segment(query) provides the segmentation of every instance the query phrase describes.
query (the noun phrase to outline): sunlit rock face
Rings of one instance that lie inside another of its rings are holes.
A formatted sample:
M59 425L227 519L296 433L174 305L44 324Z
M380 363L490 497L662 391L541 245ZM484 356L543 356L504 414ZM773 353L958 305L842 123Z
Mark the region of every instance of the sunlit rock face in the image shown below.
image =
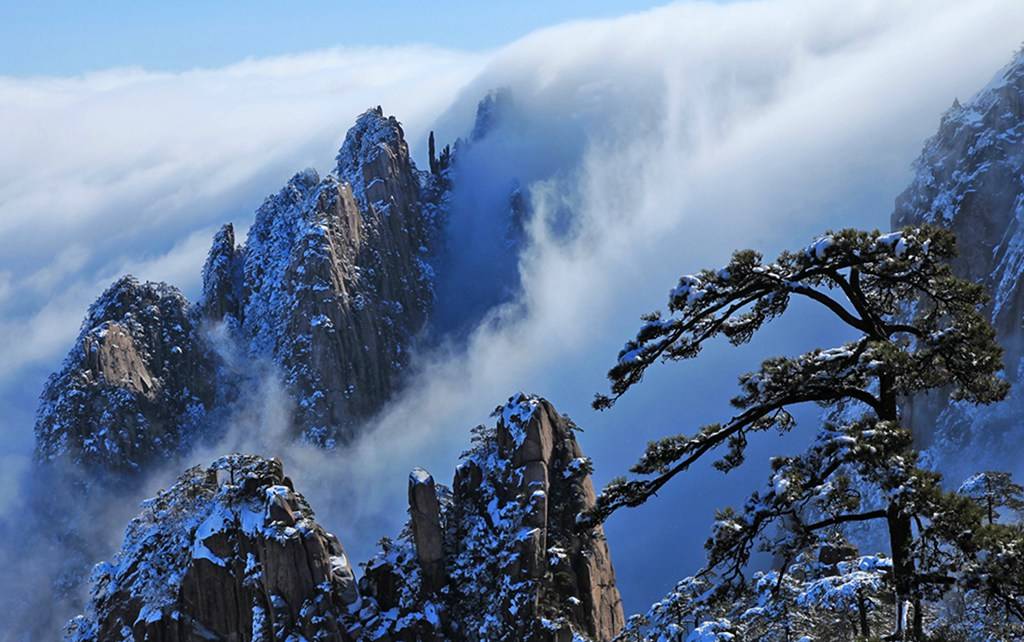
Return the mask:
M338 540L319 525L311 508L284 474L281 462L253 456L233 455L214 462L209 468L195 467L185 472L174 485L147 502L141 514L129 524L120 553L110 562L98 565L93 572L91 597L87 613L69 622L67 639L74 642L96 642L113 640L168 641L233 640L240 642L299 639L341 642L352 640L345 618L358 598L353 572Z
M601 528L579 532L576 516L595 502L589 463L574 436L575 425L542 398L518 394L496 410L496 426L474 429L472 447L462 456L451 489L437 483L427 471L415 469L409 479L410 522L399 538L383 540L381 552L367 564L362 584L363 606L360 616L367 639L436 640L609 640L622 628L624 617L609 551Z
M931 222L956 232L960 256L953 263L958 274L985 285L993 295L988 310L1005 352L1006 377L1014 384L1021 382L1024 365L1024 145L1024 51L1020 52L970 101L962 105L956 101L943 117L937 134L929 140L915 163L916 177L908 189L898 197L892 219L893 228ZM905 406L918 438L942 461L967 448L980 457L995 461L1003 450L1000 444L1014 441L1024 400L1016 384L1009 400L989 407L974 407L949 401L936 395L914 399Z

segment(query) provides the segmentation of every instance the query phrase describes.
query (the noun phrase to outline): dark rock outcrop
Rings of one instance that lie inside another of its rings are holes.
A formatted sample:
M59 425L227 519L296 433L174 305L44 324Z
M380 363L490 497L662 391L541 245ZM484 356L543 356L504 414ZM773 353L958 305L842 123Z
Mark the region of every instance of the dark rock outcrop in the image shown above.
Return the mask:
M362 581L364 634L368 640L610 640L624 624L622 606L606 541L600 528L583 534L577 533L576 516L595 502L588 458L584 457L573 434L575 426L542 398L517 394L496 411L497 423L493 428L478 427L474 433L474 444L457 469L452 492L435 484L427 472L417 469L410 478L410 527L396 541L385 540ZM438 569L438 551L442 554L443 575ZM435 536L444 535L440 548ZM434 491L433 502L426 494Z
M1005 352L1006 378L1013 384L1020 384L1024 370L1024 161L1024 49L981 92L962 106L957 100L942 118L937 134L926 142L921 156L915 161L916 177L907 190L898 197L892 219L892 228L930 222L945 227L957 234L959 255L952 264L957 274L988 287L993 297L987 309ZM970 451L977 457L991 458L1007 451L1000 443L1020 439L1015 433L1024 404L1018 385L1013 385L1009 400L992 406L977 408L935 394L907 401L904 409L920 442L941 460L956 459L959 452ZM976 459L975 468L986 465Z
M253 456L234 455L217 460L210 468L195 467L184 473L177 483L146 503L144 510L128 527L122 550L112 562L99 565L94 571L92 595L88 614L75 618L68 626L67 638L74 642L121 640L168 642L227 640L242 642L299 639L341 642L353 639L345 619L358 598L353 572L338 540L316 523L312 509L284 476L280 462Z
M419 565L422 573L422 589L425 595L433 594L444 586L446 582L444 563L444 532L441 519L441 507L433 477L426 471L420 468L415 468L410 475L408 492L409 500L410 527Z
M80 333L61 370L50 377L41 396L36 425L37 459L48 462L66 457L89 468L112 472L132 472L155 458L175 456L189 440L192 432L202 422L206 407L213 398L213 363L190 313L189 304L177 289L162 283L140 283L129 275L115 282L90 308Z

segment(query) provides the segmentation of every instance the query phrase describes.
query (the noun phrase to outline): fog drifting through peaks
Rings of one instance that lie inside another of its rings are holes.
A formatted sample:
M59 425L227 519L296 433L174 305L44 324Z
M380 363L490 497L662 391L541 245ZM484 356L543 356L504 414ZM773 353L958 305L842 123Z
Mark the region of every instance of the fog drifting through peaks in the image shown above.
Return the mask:
M830 226L887 227L893 199L909 181L912 160L954 97L967 97L986 83L1019 44L1012 17L1024 18L1024 8L1006 2L929 4L769 2L723 6L681 5L619 20L571 25L535 34L500 51L437 122L441 141L467 134L478 98L495 88L507 88L512 103L495 129L462 157L489 166L456 190L492 190L517 178L529 194L534 214L519 267L521 293L515 300L493 311L463 345L419 355L411 383L353 448L329 456L288 447L281 455L327 525L337 531L354 559L367 559L377 536L397 534L404 519L406 473L418 464L448 482L469 430L517 389L543 394L585 429L580 442L595 461L598 484L628 469L647 440L727 418L736 375L755 366L761 357L835 343L845 338L817 310L804 305L766 331L762 339L740 350L715 347L694 362L660 368L609 412L595 413L588 406L623 341L635 331L639 314L662 305L678 274L725 262L733 248L756 247L767 254L802 245ZM776 438L767 434L752 444L751 464L725 478L705 465L689 472L649 506L613 516L607 529L628 611L639 610L700 564L714 509L741 500L764 482L768 455L779 452ZM489 252L504 226L455 208L450 241L462 253ZM483 255L462 273L448 274L456 291L473 292L490 257ZM804 439L798 429L783 447L793 449ZM444 305L472 304L454 297Z
M62 218L45 224L52 244L85 235L87 250L68 261L71 284L45 290L47 296L70 295L74 310L55 309L51 315L80 317L84 304L116 266L143 263L224 218L247 222L261 198L315 153L315 164L326 167L343 128L362 108L379 103L404 121L417 159L423 159L425 133L433 122L441 142L468 134L477 101L492 88L508 88L512 112L466 156L489 164L488 177L459 184L457 190L493 190L518 178L533 204L527 243L518 263L520 294L488 315L465 340L418 356L407 386L351 449L327 453L269 438L288 420L288 402L271 377L257 375L253 402L232 420L226 441L191 458L204 464L224 449L250 449L279 457L326 527L339 535L353 560L367 560L378 537L397 534L404 520L408 471L422 465L447 483L472 428L517 389L542 394L583 428L580 443L595 462L597 485L627 470L648 440L727 418L736 376L769 354L790 353L843 339L812 307L799 307L742 350L713 347L694 362L659 367L612 410L598 414L588 407L623 341L634 333L641 313L660 307L680 274L724 263L733 249L753 246L768 255L803 245L830 226L887 227L893 199L909 181L912 161L946 107L980 89L1020 44L1024 5L1013 0L915 2L774 0L720 5L691 2L614 20L579 23L544 30L482 57L428 50L378 51L388 65L377 65L370 54L303 75L321 54L163 78L136 71L74 80L2 81L0 92L32 93L25 105L73 119L56 130L117 134L123 147L145 140L145 118L133 128L77 121L66 103L82 83L125 91L134 112L158 111L169 92L187 97L190 109L164 116L174 125L139 158L100 153L55 160L25 141L0 167L4 232L27 244L1 266L15 292L53 256L18 212L60 211ZM767 457L778 450L775 436L752 440L750 464L726 477L705 466L692 469L647 506L613 516L606 527L628 613L641 609L699 566L715 508L740 501L763 482ZM474 212L455 209L450 244L469 255L505 230ZM246 88L245 118L226 130L202 121L225 95L208 87L239 79ZM102 190L74 184L75 191L26 186L12 157L29 164L34 181L51 182L92 164ZM20 332L54 304L0 308L5 335ZM477 292L489 257L483 253L446 278ZM260 88L275 84L276 73L290 90L265 101ZM350 76L360 89L339 99L324 84L340 88ZM41 357L14 352L14 364L27 368ZM66 328L57 343L44 356L66 348L70 339ZM198 276L203 254L190 249L187 253ZM193 205L199 208L190 218L174 219ZM180 149L174 130L195 148ZM4 428L23 437L29 425ZM198 142L213 137L213 155ZM148 240L124 250L124 239ZM800 444L799 427L785 447ZM444 305L473 304L452 296Z

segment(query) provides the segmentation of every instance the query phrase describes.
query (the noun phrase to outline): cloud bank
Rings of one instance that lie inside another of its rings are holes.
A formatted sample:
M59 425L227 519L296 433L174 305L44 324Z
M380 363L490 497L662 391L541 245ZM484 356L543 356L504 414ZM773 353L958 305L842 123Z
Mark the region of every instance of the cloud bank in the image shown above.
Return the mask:
M328 166L345 127L367 105L381 104L402 119L414 144L433 126L445 141L468 133L477 100L492 88L507 88L514 100L509 115L466 156L488 162L487 177L459 184L464 203L474 203L473 192L518 179L532 202L527 244L518 262L520 296L495 310L461 344L420 356L412 384L380 417L364 439L347 452L323 454L269 440L223 443L279 455L328 528L339 534L354 559L365 559L376 537L396 532L404 515L406 474L416 464L447 478L471 428L518 388L543 394L586 429L580 441L595 462L599 482L626 470L647 440L725 418L736 375L769 354L792 352L841 338L809 308L798 324L781 322L743 349L712 348L696 362L660 368L610 412L594 413L588 404L624 339L633 333L640 313L659 307L679 274L722 263L734 248L754 247L768 254L803 243L830 226L886 227L894 196L909 182L911 161L947 106L979 89L1020 44L1024 5L1011 0L913 2L766 0L731 4L686 3L612 20L572 23L538 32L487 55L473 55L419 48L325 52L171 75L125 69L69 79L0 79L0 122L13 151L0 160L0 231L10 240L0 262L0 356L8 365L0 394L14 409L1 430L12 458L30 442L31 414L43 371L52 370L89 302L110 279L128 268L144 278L166 278L194 291L211 226L231 219L245 226L260 199L303 165ZM767 437L747 466L723 480L718 473L697 468L649 506L613 517L607 529L628 611L638 610L700 564L713 509L738 500L762 481L765 457L778 446ZM495 228L464 224L474 214L469 207L453 212L453 231L464 248L483 247ZM270 436L287 411L266 393L244 418Z

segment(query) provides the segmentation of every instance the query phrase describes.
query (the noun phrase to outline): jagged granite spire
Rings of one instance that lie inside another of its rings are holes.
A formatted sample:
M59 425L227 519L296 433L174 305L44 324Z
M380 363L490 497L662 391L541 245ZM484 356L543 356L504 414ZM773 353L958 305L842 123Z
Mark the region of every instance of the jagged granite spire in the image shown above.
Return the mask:
M365 211L375 204L377 210L386 210L396 198L414 195L416 191L414 169L400 122L393 116L384 117L382 108L378 106L363 113L348 132L336 157L336 173L339 179L350 185L361 209ZM409 203L400 203L400 207Z
M238 296L241 290L240 284L241 274L241 253L237 251L233 224L227 223L216 234L202 272L202 297L200 303L204 318L218 320L229 317L236 320L240 314L240 303Z
M362 584L363 606L360 616L368 639L506 641L610 640L625 622L607 543L600 528L579 534L576 515L594 505L595 497L590 475L590 460L584 457L574 435L575 425L543 398L518 393L496 411L496 426L475 428L472 445L457 468L452 490L440 485L423 469L415 469L409 479L410 521L406 531L397 540L383 540L381 552L367 564Z
M296 174L280 192L268 198L258 210L244 247L236 251L232 262L214 261L223 253L215 243L209 262L226 265L221 270L241 270L237 280L241 337L254 356L269 356L277 363L297 403L297 430L314 443L328 446L351 439L359 422L380 408L396 388L415 336L424 325L433 300L432 270L428 264L441 222L422 185L428 179L412 163L400 124L377 108L363 113L347 135L339 153L336 173L322 178L311 168ZM210 290L230 277L214 271L206 280Z
M979 93L962 105L957 100L941 119L938 132L928 140L915 164L916 175L911 185L897 199L891 221L894 229L922 223L933 223L950 229L957 235L959 255L952 263L958 275L986 285L993 295L988 310L1005 354L1006 378L1018 385L1024 372L1024 214L1024 48ZM1024 398L1015 384L1007 401L989 407L973 409L935 395L910 400L904 410L923 445L934 445L933 451L941 460L960 452L973 452L972 458L989 458L1008 451L998 445L1004 440L1017 441L1020 413L1024 408ZM986 465L977 459L975 468Z

